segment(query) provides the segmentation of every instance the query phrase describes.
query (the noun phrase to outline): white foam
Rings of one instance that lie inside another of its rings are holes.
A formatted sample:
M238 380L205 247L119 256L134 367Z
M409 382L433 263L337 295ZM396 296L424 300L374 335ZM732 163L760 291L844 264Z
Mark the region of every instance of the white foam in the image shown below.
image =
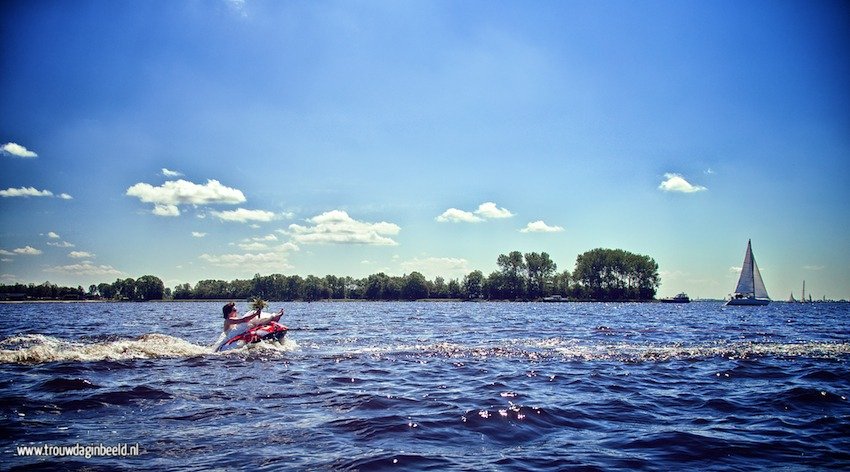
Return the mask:
M211 348L194 344L179 338L163 334L153 333L134 339L90 343L64 340L39 334L32 334L16 336L0 341L0 363L41 363L63 361L88 361L191 357L209 354Z

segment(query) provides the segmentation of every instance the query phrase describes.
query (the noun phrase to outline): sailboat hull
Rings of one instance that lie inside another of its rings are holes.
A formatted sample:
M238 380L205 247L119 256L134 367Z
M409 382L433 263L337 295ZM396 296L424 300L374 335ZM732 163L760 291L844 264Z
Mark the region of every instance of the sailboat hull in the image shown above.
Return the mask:
M770 299L742 298L733 298L726 303L726 306L764 306L770 303Z

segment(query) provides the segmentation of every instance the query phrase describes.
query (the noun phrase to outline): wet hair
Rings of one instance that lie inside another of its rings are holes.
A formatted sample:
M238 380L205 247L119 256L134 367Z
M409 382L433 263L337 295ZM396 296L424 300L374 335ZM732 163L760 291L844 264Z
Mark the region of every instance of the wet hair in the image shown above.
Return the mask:
M235 302L231 302L226 304L222 307L223 316L226 320L235 307Z

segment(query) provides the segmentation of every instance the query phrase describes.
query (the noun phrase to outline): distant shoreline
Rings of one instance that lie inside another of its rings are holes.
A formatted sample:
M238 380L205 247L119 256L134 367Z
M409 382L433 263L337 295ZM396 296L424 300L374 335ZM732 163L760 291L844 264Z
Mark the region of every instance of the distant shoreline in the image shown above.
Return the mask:
M272 303L398 303L412 303L416 302L423 303L537 303L546 304L579 303L635 303L648 304L661 303L660 299L644 301L633 300L617 301L593 300L567 300L555 302L549 302L541 300L528 301L524 300L476 300L454 299L429 299L407 300L374 300L352 299L324 299L313 301L294 300L284 301L268 301ZM0 300L0 304L71 304L76 303L89 304L112 303L130 304L145 303L193 303L198 302L227 303L235 300L232 299L191 299L138 301L126 300L57 300ZM724 299L701 299L690 301L694 303L710 302L715 303L725 302ZM846 300L831 300L826 302L820 301L812 303L850 303ZM772 303L790 303L786 301L772 301Z

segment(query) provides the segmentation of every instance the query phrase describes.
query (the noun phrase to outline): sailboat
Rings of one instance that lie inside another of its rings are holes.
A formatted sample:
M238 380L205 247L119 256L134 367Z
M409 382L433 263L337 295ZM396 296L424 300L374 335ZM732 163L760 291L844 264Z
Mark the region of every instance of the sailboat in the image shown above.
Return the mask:
M770 300L760 273L752 252L751 242L749 239L740 276L736 287L734 296L725 304L728 306L761 306L769 304Z

